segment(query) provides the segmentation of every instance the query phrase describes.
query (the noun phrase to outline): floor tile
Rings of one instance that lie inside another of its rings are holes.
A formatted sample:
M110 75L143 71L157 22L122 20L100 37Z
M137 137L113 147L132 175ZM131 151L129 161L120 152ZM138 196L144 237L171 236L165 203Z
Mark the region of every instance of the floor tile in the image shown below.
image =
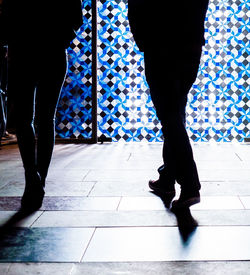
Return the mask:
M240 196L240 199L245 209L250 209L250 196Z
M124 170L126 169L114 169L116 170L110 169L99 169L97 170L91 170L84 180L87 181L122 181L126 180L127 182L132 181L136 181L140 182L147 183L149 179L153 179L158 177L158 173L157 173L156 169L143 169L139 170L131 169Z
M217 274L236 275L245 275L250 274L250 262L246 261L241 262L237 261L230 262L226 261L216 262L203 262L199 261L199 262L133 262L101 263L29 263L0 263L0 267L1 275L32 275L36 274L45 275L51 274L56 275L81 275L85 274L98 275L98 274L105 275L117 274L134 275L174 275L178 274L193 275L213 275Z
M45 188L46 196L88 196L88 195L92 189L96 182L69 181L71 180L55 180L53 181L47 181L46 184ZM10 196L22 196L24 191L24 183L16 182L15 183L11 183L6 185L0 189L0 195L1 197Z
M242 146L238 146L235 150L235 152L239 157L242 161L250 161L250 148L249 148L250 146L248 145L244 145Z
M250 254L249 244L250 240L250 227L198 227L187 242L183 242L177 227L124 228L101 228L97 229L87 250L83 258L83 262L96 262L145 261L192 261L231 260L250 260Z
M47 181L58 181L62 180L63 181L67 180L74 181L83 181L83 180L89 172L89 170L82 168L84 169L73 169L67 168L69 169L50 169L48 174Z
M24 263L0 263L0 274L5 275L6 267L9 275L36 274L64 274L68 275L85 274L99 274L103 275L117 273L136 275L144 274L190 274L194 275L207 274L250 274L250 261L248 245L250 236L250 146L239 144L218 144L214 145L192 143L202 185L201 194L201 203L191 207L191 214L200 226L185 240L179 217L170 211L161 199L153 194L148 187L148 180L158 178L157 168L162 164L162 143L107 143L90 145L82 144L57 144L55 148L46 186L46 195L42 208L31 216L24 219L16 225L15 232L11 230L7 239L1 239L0 256L9 257L15 262L22 261ZM20 207L20 200L24 186L24 175L20 155L16 144L0 149L0 221L1 225L10 219ZM89 230L82 239L79 229ZM76 264L84 254L83 262ZM180 186L176 185L178 198ZM45 257L45 245L49 252ZM54 254L57 254L58 264L55 260ZM62 258L59 254L58 250L62 251ZM244 260L238 263L234 259ZM50 263L42 263L48 259ZM215 260L216 262L201 262ZM32 254L35 249L37 254ZM30 258L34 263L29 263Z
M226 144L221 145L219 144L204 144L204 146L201 144L196 143L195 146L192 146L194 154L195 159L198 161L215 161L213 160L222 161L226 161L230 160L233 161L239 161L239 159L235 153L234 149L231 145L231 143L229 146L225 146Z
M249 181L250 177L250 169L237 169L233 168L235 169L200 169L199 172L199 176L201 181L245 181Z
M228 170L233 169L246 169L247 167L245 166L243 161L237 160L231 160L230 158L222 161L218 160L211 161L207 160L208 161L201 160L197 160L196 163L198 171L201 169L207 169L211 170L218 169Z
M32 227L124 227L167 226L176 226L177 223L175 215L169 211L163 210L165 211L160 210L156 211L148 210L150 211L45 211L32 225ZM198 222L199 226L231 226L235 225L240 226L250 226L250 210L192 210L191 212L194 219Z
M5 185L5 186L0 189L0 195L1 197L10 196L22 196L23 194L25 185L24 182L12 182L14 183L9 183Z
M195 210L218 209L222 210L225 209L229 209L227 210L234 209L244 209L244 208L238 196L207 196L205 197L201 197L201 202L198 204L191 206L192 211L193 210L197 209Z
M0 211L18 211L20 209L21 203L21 197L0 197Z
M239 226L250 226L250 210L192 210L191 212L195 220L198 222L199 226L234 226L232 225Z
M250 262L237 262L239 261L230 262L226 261L222 262L203 262L198 262L133 262L99 263L84 263L74 264L71 275L94 274L109 275L113 274L136 275L175 275L179 274L188 275L218 275L222 274L229 275L245 275L250 274Z
M50 196L44 198L42 206L39 210L48 210L52 211L59 210L98 210L116 210L119 204L120 197L75 197L69 196L71 197L48 197ZM0 211L14 211L19 210L21 201L21 197L0 197Z
M213 181L209 182L205 181L207 182L201 182L201 195L204 196L250 196L250 181L235 181L215 182L217 181L211 182Z
M116 210L119 204L120 198L121 197L45 197L43 205L40 210L94 210Z
M148 186L148 182L144 182L132 181L128 182L125 178L123 181L97 181L90 193L89 196L155 196L150 192L150 188Z
M45 211L36 221L31 227L115 227L146 226L176 226L176 220L175 216L171 213L166 211Z
M10 267L10 263L0 263L0 274L3 275L7 275Z
M17 229L12 229L0 238L0 261L3 262L78 262L80 261L85 250L94 231L94 229L88 228L43 228L24 229L16 228Z
M18 160L14 159L14 160L9 157L5 157L5 159L1 159L1 156L0 159L0 170L1 174L3 172L4 174L5 170L10 169L17 169L22 171L23 167L23 165L21 159Z
M66 181L67 180L59 181L55 181L47 181L45 189L46 195L47 196L88 196L90 192L95 184L95 182L94 181L90 182L86 181L82 182L77 181L71 182L70 180Z
M0 187L2 187L6 185L7 184L12 184L18 182L24 184L24 175L23 168L18 169L14 168L10 168L8 169L4 169L4 172L1 172L0 175Z
M8 273L5 275L33 275L37 274L42 275L71 275L72 270L75 264L71 263L11 263L9 267ZM1 275L3 275L2 272Z
M201 197L201 203L198 204L191 207L191 209L201 210L218 209L244 209L244 208L240 200L237 196L205 196ZM163 202L160 198L156 197L123 197L121 200L118 210L162 210L166 209L166 208Z
M164 210L165 208L164 204L160 198L156 197L123 197L121 200L118 210L120 211L129 210Z
M16 220L15 224L13 224L17 227L29 227L40 217L43 212L41 211L37 211L33 213L27 217L24 218L20 220L18 217L18 221L15 217L17 212L15 211L0 211L0 226L2 226L11 220L15 219Z

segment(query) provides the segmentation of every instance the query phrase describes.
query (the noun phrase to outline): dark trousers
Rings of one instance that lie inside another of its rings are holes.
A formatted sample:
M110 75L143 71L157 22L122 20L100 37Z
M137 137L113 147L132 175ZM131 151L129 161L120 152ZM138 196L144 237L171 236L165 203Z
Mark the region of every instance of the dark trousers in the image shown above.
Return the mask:
M48 172L49 165L51 160L54 144L54 127L55 113L61 89L65 76L67 64L65 50L57 50L50 52L42 49L35 52L27 50L23 52L18 49L10 49L9 56L9 84L8 88L14 112L17 139L25 171L26 181L30 173L31 174L38 172L44 182ZM35 119L36 131L34 125L34 118Z
M157 114L162 126L162 130L164 138L163 153L163 159L164 165L158 169L160 175L160 179L169 184L174 184L176 180L181 185L181 189L190 192L195 191L200 189L200 184L197 170L193 155L192 149L186 129L186 115L185 110L187 102L187 95L196 77L199 65L201 53L201 46L192 48L183 50L184 49L156 50L145 50L145 72L147 81L150 88L150 92Z
M7 114L7 97L6 93L7 79L7 58L6 56L7 48L1 45L0 46L0 146L1 144L1 139L4 135L6 131L7 117L6 112Z

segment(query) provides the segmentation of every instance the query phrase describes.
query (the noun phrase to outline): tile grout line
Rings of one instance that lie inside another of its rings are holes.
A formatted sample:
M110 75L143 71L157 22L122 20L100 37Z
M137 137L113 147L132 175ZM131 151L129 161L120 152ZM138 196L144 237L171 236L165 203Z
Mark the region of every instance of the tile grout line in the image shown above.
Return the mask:
M87 251L92 240L97 229L97 227L95 227L93 232L87 245L85 251L84 251L82 256L80 260L80 263L83 262L83 259Z
M235 154L242 163L243 161L237 153L235 151Z
M95 187L97 183L97 181L94 181L94 183L92 187L88 193L86 197L90 197L91 192L92 192Z
M117 212L119 208L122 200L123 196L121 196L117 206L116 210Z
M45 212L45 210L44 210L42 212L41 210L41 214L33 221L33 223L28 227L33 228L33 226L36 222Z
M88 176L92 169L88 169L88 171L84 177L82 178L81 182L84 182L84 179Z
M130 159L132 155L132 153L129 153L129 155L126 161L128 162Z
M247 209L241 199L241 196L238 196L238 198L240 201L244 209L244 210L248 210Z

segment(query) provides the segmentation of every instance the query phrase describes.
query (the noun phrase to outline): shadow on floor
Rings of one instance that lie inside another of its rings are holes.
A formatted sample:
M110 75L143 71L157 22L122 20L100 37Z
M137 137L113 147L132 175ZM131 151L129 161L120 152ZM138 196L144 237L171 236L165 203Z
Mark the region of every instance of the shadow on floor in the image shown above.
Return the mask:
M175 209L171 208L171 203L174 197L175 196L168 196L164 194L156 192L151 192L155 195L159 197L162 201L167 211L172 213L176 216L177 224L182 240L184 245L188 245L190 241L198 226L198 222L194 219L189 208L187 208Z
M17 212L11 217L4 224L0 225L0 238L1 238L7 233L14 227L18 227L18 223L22 221L23 219L27 218L35 212L33 211L25 211L21 209Z

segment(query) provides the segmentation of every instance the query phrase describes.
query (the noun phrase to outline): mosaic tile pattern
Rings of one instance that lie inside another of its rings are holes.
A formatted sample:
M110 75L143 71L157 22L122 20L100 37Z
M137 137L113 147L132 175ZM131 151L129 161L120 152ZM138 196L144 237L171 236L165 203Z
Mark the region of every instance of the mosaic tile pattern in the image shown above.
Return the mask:
M206 43L197 79L191 90L187 110L187 125L189 134L193 141L230 141L235 140L242 141L246 137L250 136L250 97L248 93L249 77L247 70L249 66L249 57L247 51L249 44L249 18L247 14L249 10L249 3L245 0L237 1L219 0L211 0L205 24L205 33ZM115 140L123 139L127 141L139 141L145 139L152 141L161 141L161 131L148 91L143 69L143 56L139 51L132 38L127 21L127 10L126 1L104 1L99 1L99 91L99 130Z
M68 54L68 70L65 82L62 90L57 113L56 126L57 137L66 138L91 138L92 132L92 106L91 77L92 73L91 66L91 51L92 53L91 44L91 0L83 0L83 25L79 30L76 38L72 42L70 46L67 50Z
M197 79L191 91L189 99L190 104L187 109L187 115L188 127L191 138L195 141L207 141L211 140L228 142L234 140L241 141L250 136L250 123L249 66L249 1L245 0L230 1L226 0L221 1L213 0L210 3L205 24L205 34L206 42Z
M110 1L102 0L98 2L98 15L99 13L98 24L99 28L98 33L99 43L98 51L99 63L98 80L99 84L98 89L98 112L99 132L111 137L116 141L122 139L126 141L140 141L144 139L151 141L157 141L161 140L160 125L156 117L155 111L149 95L149 92L144 73L144 65L143 56L139 51L133 40L130 30L127 18L127 8L126 1Z
M220 142L241 141L250 136L250 122L249 67L249 0L211 0L205 23L205 34L206 42L197 79L190 92L187 110L187 126L190 137L194 141L215 141ZM129 141L162 141L161 128L151 101L147 84L145 80L143 54L139 52L131 34L127 19L127 0L98 0L98 125L99 135L104 134L114 141L122 140ZM90 9L91 1L82 1L85 8L85 19L86 25L81 29L78 37L72 44L69 50L70 59L69 64L69 71L63 92L58 112L57 134L61 137L70 138L91 137L91 25L91 13Z

